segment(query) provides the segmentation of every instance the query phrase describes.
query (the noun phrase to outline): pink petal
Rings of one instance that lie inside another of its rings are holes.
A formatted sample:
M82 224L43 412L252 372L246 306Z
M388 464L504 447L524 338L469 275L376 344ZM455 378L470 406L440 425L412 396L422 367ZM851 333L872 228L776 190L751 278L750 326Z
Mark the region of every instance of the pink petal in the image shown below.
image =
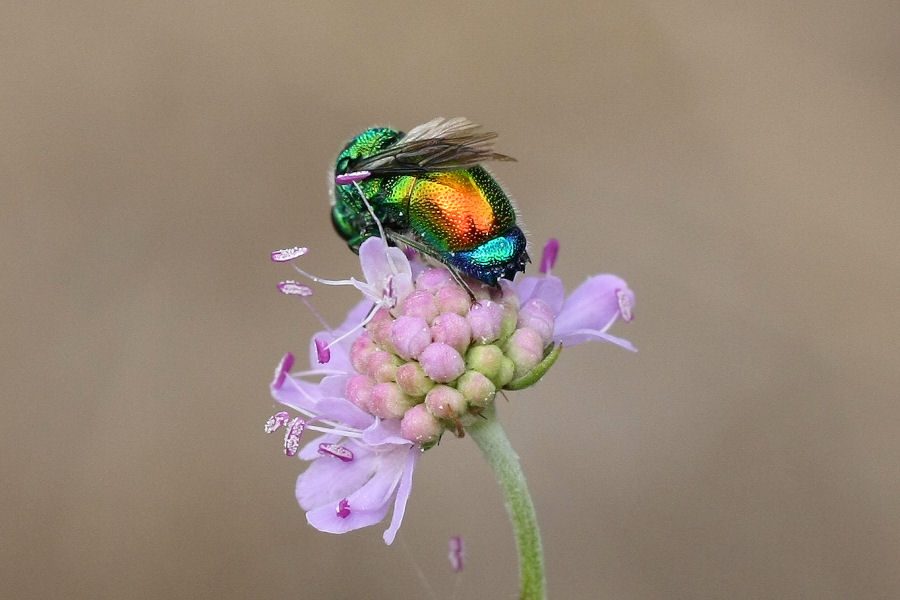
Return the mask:
M568 346L584 340L574 338L576 333L588 330L598 333L604 333L620 316L620 294L624 293L630 300L630 305L634 305L634 295L628 288L625 281L614 275L605 274L591 277L579 286L565 301L556 318L553 338Z
M336 512L343 498L329 505L324 505L311 510L306 513L308 523L320 531L338 534L344 533L379 523L386 517L390 505L386 503L373 509L364 509L356 507L352 500L348 498L347 503L348 514L344 518Z
M401 299L412 290L412 276L409 262L405 255L400 249L393 247L388 247L382 239L377 237L371 237L363 242L359 251L360 262L364 277L367 283L375 288L376 293L381 293L387 290L390 282L393 286L394 298Z
M565 294L564 286L559 278L551 275L546 276L530 276L517 279L515 283L515 287L522 305L534 298L540 299L546 303L555 314L559 312L563 305Z
M378 460L374 453L364 448L354 447L355 460L349 463L333 460L326 460L315 451L315 458L305 472L299 475L295 489L295 496L300 506L307 511L323 506L333 506L341 499L349 496L368 482L378 465ZM317 452L319 442L330 441L329 436L316 439L312 445ZM307 453L307 447L302 451Z
M374 524L381 521L387 513L404 473L408 452L405 448L398 447L396 451L381 453L348 463L322 459L316 460L301 478L305 477L315 467L322 463L337 465L340 471L323 468L317 473L317 477L303 482L302 487L320 486L327 488L328 494L314 494L330 500L307 511L307 521L319 530L332 533L341 533ZM370 477L354 491L346 494L348 477L344 474L352 470L354 483L358 483L360 473ZM347 507L350 513L341 517L336 510L342 499L347 499ZM298 479L297 494L299 502L304 506L301 496L301 483ZM310 496L307 490L302 490L306 501Z

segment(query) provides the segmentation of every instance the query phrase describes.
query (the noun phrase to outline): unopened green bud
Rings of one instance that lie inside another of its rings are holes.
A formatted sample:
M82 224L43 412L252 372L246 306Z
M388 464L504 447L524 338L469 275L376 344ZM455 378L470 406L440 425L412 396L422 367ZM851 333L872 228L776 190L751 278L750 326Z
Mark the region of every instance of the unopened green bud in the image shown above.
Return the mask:
M421 366L418 362L412 361L404 364L399 367L396 372L396 382L405 393L414 397L423 397L436 383L426 376Z
M488 405L494 398L496 391L496 387L492 381L485 375L475 370L468 370L461 376L457 382L457 388L459 391L472 407L482 408Z

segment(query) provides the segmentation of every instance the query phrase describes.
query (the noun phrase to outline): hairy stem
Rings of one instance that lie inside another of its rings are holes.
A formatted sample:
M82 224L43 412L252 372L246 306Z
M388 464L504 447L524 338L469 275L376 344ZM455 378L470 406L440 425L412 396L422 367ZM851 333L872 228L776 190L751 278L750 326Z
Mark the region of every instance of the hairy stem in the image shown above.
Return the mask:
M511 446L499 421L496 416L495 410L492 405L484 414L485 419L480 419L466 430L479 447L496 475L504 496L506 508L512 522L518 553L521 585L520 592L520 600L546 600L546 585L541 540L535 511L517 455Z

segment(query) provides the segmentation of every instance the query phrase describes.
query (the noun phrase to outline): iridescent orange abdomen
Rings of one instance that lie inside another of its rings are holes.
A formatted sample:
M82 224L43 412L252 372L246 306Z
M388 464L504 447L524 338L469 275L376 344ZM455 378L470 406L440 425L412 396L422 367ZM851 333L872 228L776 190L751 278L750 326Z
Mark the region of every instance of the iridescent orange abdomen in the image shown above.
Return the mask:
M433 247L442 251L461 251L470 250L502 234L515 224L515 213L509 200L498 184L481 166L463 170L430 173L413 178L409 189L408 204L410 226Z

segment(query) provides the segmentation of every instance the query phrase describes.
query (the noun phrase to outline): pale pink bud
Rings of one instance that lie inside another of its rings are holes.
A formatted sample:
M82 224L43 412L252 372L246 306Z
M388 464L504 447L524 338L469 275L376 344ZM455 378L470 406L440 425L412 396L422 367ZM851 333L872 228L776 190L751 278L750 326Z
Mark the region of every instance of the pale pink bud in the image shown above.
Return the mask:
M552 340L555 319L553 311L550 307L543 299L537 298L533 298L522 306L518 314L518 323L519 327L528 327L538 332L545 346L549 344Z
M387 309L381 307L373 316L366 327L373 341L379 346L391 350L390 330L393 323L393 319Z
M454 282L453 277L447 269L441 268L432 268L424 270L417 278L415 285L416 289L435 293L440 289Z
M542 360L544 353L544 345L540 333L530 328L521 328L514 332L505 345L505 355L512 360L515 366L514 377L520 377L532 369Z
M487 406L494 397L496 392L496 387L486 375L474 370L467 370L459 379L456 385L457 388L471 406L482 408Z
M444 385L437 385L429 391L425 398L425 405L429 412L437 418L446 420L455 419L467 411L467 403L463 395L457 389Z
M471 330L472 340L477 343L486 344L499 339L503 325L504 309L501 304L488 300L484 300L480 302L472 305L467 317Z
M399 314L403 315L420 317L430 324L439 313L437 305L434 297L430 292L419 290L414 290L403 299L399 308Z
M400 364L400 359L395 355L389 352L382 350L376 350L370 354L366 372L371 378L377 382L394 381L397 368Z
M371 394L374 383L367 375L359 374L350 378L347 384L346 394L349 401L359 408L369 413L372 413Z
M466 318L454 312L440 314L433 322L431 326L431 336L435 342L442 342L451 346L461 354L465 352L469 346L471 341L471 328Z
M451 346L445 343L435 342L426 347L420 355L419 360L426 375L435 381L441 383L449 382L461 375L465 369L465 364L460 354Z
M442 288L436 292L435 297L438 307L441 313L445 313L452 312L464 316L467 314L472 305L472 301L466 290L457 285L449 285Z
M404 438L421 445L431 444L438 441L443 431L443 427L439 420L430 414L424 404L418 404L407 411L403 417L400 424L401 436Z
M416 358L432 341L432 334L426 321L422 317L408 316L403 315L397 318L391 326L391 341L398 355L407 359Z
M377 348L369 335L365 333L356 338L351 346L350 353L350 361L355 371L359 373L365 373L367 370L368 361L371 355Z
M521 303L514 284L510 281L501 279L500 282L501 296L499 301L505 306L512 309L517 312L519 310Z
M371 398L372 414L382 418L389 418L400 419L415 403L409 396L405 394L397 384L393 382L385 382L376 384L372 389Z

